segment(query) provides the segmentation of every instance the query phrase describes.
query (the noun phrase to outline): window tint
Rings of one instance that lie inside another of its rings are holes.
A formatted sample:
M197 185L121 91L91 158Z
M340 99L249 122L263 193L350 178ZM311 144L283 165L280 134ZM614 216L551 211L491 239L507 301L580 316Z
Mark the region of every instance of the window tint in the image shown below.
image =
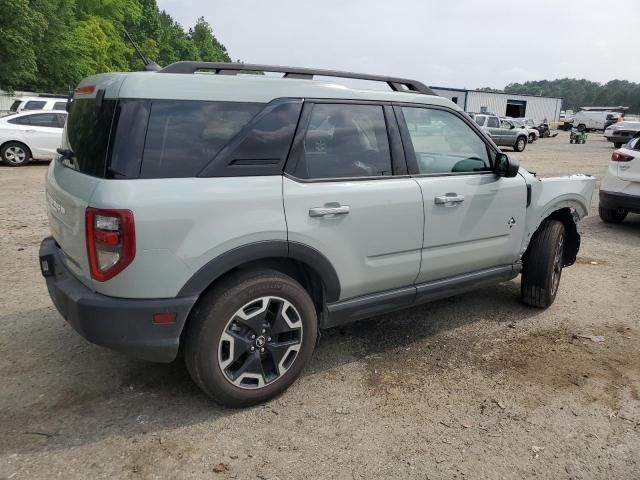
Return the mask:
M487 120L486 126L490 128L498 128L501 126L497 117L488 117Z
M415 153L419 174L430 174L484 171L491 169L486 145L471 127L454 114L445 111L425 108L402 107L402 109Z
M42 114L28 115L30 125L35 126L57 128L61 128L57 115L54 113L44 113Z
M23 109L26 110L38 110L44 108L46 101L28 101L25 105Z
M477 114L474 118L475 122L480 126L483 126L486 120L486 117L484 116L477 116Z
M302 178L330 178L383 176L392 174L389 146L383 110L381 106L372 105L316 104L313 108L304 140L304 152L296 170L296 175Z
M263 105L256 103L181 101L153 101L149 118L141 172L140 176L144 178L183 177L196 176L233 137L262 109Z
M22 117L13 118L8 120L8 123L16 124L21 125L29 125L31 124L30 120L30 116L20 116Z
M113 136L113 144L111 151L109 170L110 174L113 178L135 178L139 176L151 103L149 100L121 100L117 108L115 132Z
M104 178L106 174L107 151L116 101L104 99L99 107L95 99L76 99L71 104L66 130L69 146L73 153L73 158L63 160L64 165L86 174Z
M285 161L293 138L302 106L302 101L295 102L276 103L268 105L251 123L245 131L230 142L222 149L211 164L201 174L202 176L225 175L247 175L268 174L272 171L280 174Z
M54 105L53 109L56 110L66 110L66 108L67 102L55 102Z

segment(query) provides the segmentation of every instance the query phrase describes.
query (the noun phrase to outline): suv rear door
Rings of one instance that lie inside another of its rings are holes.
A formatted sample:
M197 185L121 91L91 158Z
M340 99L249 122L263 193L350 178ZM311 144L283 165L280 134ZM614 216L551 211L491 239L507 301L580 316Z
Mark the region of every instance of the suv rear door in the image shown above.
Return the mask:
M501 266L507 268L518 260L523 235L526 206L526 185L523 177L501 178L492 171L492 160L497 153L487 142L477 127L459 112L435 107L412 106L395 106L406 151L408 168L420 186L424 200L424 235L418 284ZM433 128L435 124L442 125L440 129Z
M313 247L330 261L338 275L341 289L340 300L413 285L419 271L423 226L423 209L420 188L406 173L406 166L392 107L374 103L354 103L319 100L306 101L283 181L284 202L290 248L300 243ZM411 292L407 304L414 298Z

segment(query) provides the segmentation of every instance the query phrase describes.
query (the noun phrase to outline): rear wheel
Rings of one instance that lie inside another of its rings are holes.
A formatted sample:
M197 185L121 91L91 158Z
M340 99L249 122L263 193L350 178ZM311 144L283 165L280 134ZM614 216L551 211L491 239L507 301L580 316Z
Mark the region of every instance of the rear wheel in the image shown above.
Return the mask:
M523 259L523 267L521 283L521 293L523 302L528 305L540 308L547 308L554 302L560 282L564 258L565 238L565 228L561 221L546 219L541 225L534 235Z
M606 223L614 223L618 224L623 222L627 215L629 211L622 209L610 209L599 207L599 215L602 221Z
M273 270L259 270L232 275L206 295L199 303L192 315L185 340L185 358L188 369L194 381L213 399L229 407L244 407L264 402L279 394L293 383L311 357L317 339L317 317L314 304L305 289L289 276Z
M586 125L582 124L579 124L577 128L579 132L586 132L587 130Z
M533 143L535 139L535 136L532 132L530 135L529 133L528 141L529 143Z
M11 166L22 166L27 164L31 158L31 153L27 146L19 142L9 142L4 145L0 151L0 156L5 164Z
M524 136L519 136L513 148L517 152L521 152L525 150L527 143L527 138Z

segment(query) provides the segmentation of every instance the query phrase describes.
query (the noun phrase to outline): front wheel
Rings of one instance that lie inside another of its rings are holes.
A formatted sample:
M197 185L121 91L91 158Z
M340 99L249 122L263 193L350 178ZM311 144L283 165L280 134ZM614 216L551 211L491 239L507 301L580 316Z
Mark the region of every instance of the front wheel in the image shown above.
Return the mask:
M218 402L229 407L245 407L265 402L282 392L293 383L311 357L317 338L317 316L314 304L305 289L292 278L275 270L256 270L230 275L198 302L191 317L186 336L185 359L187 367L194 381L207 394Z
M533 134L529 134L528 142L531 143L533 143L535 139L535 135Z
M2 148L0 152L0 156L5 164L9 166L24 166L31 160L31 154L28 148L23 144L19 142L7 142Z
M524 151L526 147L527 141L526 137L522 136L519 136L514 146L514 151L519 152L520 152Z
M546 219L535 233L523 258L523 267L521 283L521 295L524 303L531 306L541 308L547 308L554 302L558 289L564 261L565 237L565 228L561 221Z

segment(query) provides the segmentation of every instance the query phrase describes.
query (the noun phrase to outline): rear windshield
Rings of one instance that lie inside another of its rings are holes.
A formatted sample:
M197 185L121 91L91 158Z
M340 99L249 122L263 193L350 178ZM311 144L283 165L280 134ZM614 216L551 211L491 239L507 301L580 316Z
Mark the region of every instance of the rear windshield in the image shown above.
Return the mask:
M103 178L172 178L197 176L203 169L263 108L265 104L257 103L122 99L116 104L115 100L104 100L99 108L96 99L76 99L71 104L67 128L69 147L73 153L72 158L63 160L63 164L86 174Z

